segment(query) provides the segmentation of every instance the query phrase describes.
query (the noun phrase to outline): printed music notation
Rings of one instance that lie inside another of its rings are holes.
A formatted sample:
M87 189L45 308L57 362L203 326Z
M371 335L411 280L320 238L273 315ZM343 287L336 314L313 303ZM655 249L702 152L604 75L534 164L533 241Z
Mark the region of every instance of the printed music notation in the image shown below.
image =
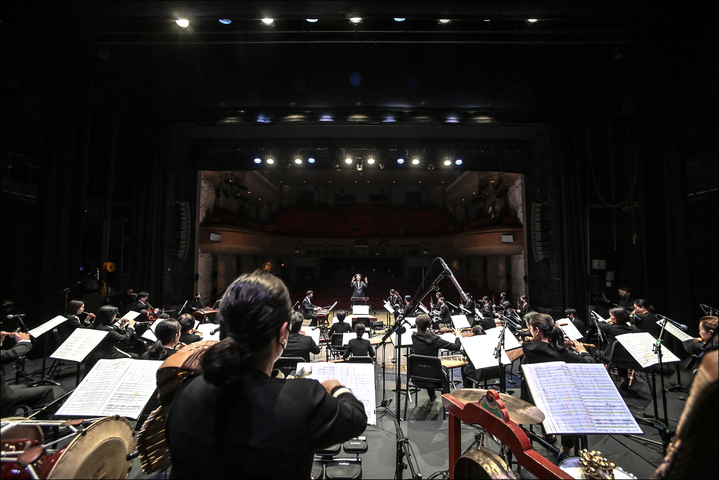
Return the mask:
M137 419L156 389L156 372L164 361L129 359L103 359L97 363L64 404L57 412L56 416L83 417L103 417L115 415Z
M666 323L665 330L675 337L679 340L683 342L687 340L692 340L693 338L692 336L679 329L679 328L667 321ZM656 322L660 327L665 320L660 320Z
M300 368L308 368L313 371L307 378L314 379L320 382L332 379L336 379L343 385L351 389L356 398L364 405L368 420L368 424L376 425L376 410L375 383L374 379L375 373L373 364L347 363L332 363L328 362L312 363L299 362L297 365L298 372Z
M76 362L82 362L110 332L108 331L90 329L76 328L64 343L54 352L50 356L49 358Z
M31 337L38 338L45 333L65 322L67 319L65 316L59 315L31 330L28 332Z
M616 434L642 434L642 432L602 364L567 364L563 362L546 362L548 363L522 365L522 369L535 405L545 414L544 426L547 434L589 434L593 433Z
M616 336L616 340L622 344L627 351L639 364L643 369L659 363L658 355L654 352L653 348L658 341L649 332L640 332L638 333L630 333ZM663 363L679 362L681 360L663 345L661 345L662 359Z

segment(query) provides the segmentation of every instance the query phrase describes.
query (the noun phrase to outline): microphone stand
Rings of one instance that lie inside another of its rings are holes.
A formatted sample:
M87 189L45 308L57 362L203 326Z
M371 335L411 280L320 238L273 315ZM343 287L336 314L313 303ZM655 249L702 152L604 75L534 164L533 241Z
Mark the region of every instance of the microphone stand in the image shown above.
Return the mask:
M397 333L398 344L395 345L396 369L395 381L396 397L396 412L392 412L388 409L386 410L392 413L396 420L401 421L400 413L401 399L401 395L402 391L401 386L401 350L403 346L401 343L401 334L407 331L403 325L406 321L401 313L392 328L387 330L381 341L381 345L384 351L386 341L393 333ZM383 356L383 403L385 403L384 398L384 392L385 388L384 381L384 354ZM386 407L390 404L388 400L385 405L381 405Z
M400 313L394 325L390 328L388 328L380 343L383 351L382 370L382 400L379 406L386 409L386 411L396 418L399 418L397 414L388 408L392 400L386 398L386 343L389 337L394 333L398 332L402 333L403 328L401 324L404 316ZM398 404L400 403L398 399Z
M652 368L652 395L654 403L654 417L656 421L654 426L657 430L662 440L663 448L663 452L665 455L671 439L674 434L669 428L666 394L663 371L663 354L661 346L662 342L662 338L666 324L666 316L662 324L661 331L656 343L652 347L654 353L657 355L659 362L661 382L661 389L664 413L664 422L662 423L659 419L656 390L656 376L655 369Z
M503 367L501 353L504 346L504 336L506 331L507 323L506 320L503 324L502 331L500 332L499 339L494 351L494 357L498 359L498 363L500 386L500 393L506 393L506 372Z

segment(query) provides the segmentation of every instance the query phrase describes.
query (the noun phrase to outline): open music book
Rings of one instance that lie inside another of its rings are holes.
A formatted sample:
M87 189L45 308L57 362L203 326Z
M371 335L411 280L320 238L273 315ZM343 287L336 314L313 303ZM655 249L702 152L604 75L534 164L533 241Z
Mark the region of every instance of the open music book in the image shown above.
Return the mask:
M59 346L57 350L49 356L50 358L77 362L82 362L97 346L109 333L108 331L96 330L92 329L76 328L73 332L63 344Z
M549 362L537 364L526 364L522 366L526 381L533 398L533 402L545 415L544 426L547 434L643 434L641 430L602 364L567 364L563 362Z
M37 338L68 320L65 316L59 315L31 330L28 332L31 337Z
M326 362L316 363L309 363L301 362L297 364L297 371L303 368L313 371L307 378L315 379L320 382L331 379L336 379L344 386L351 389L356 398L364 405L368 420L368 424L376 425L376 409L375 386L374 378L375 373L373 364L350 363L330 363Z
M307 327L302 327L300 331L306 335L312 338L316 345L320 345L321 327L313 327L305 326Z
M164 361L152 360L124 359L103 359L98 362L57 412L55 416L66 417L102 417L114 415L137 419L156 389L156 372Z
M640 332L638 333L629 333L617 336L616 339L639 364L643 369L659 363L658 355L654 353L653 348L657 341L649 332ZM680 360L675 354L663 345L661 347L663 363L679 362Z

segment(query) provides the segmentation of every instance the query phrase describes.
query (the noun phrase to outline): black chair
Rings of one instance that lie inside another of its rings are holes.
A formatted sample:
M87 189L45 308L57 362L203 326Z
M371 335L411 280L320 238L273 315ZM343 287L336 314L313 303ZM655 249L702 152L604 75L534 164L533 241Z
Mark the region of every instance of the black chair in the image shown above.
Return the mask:
M602 356L604 362L619 368L624 368L631 372L629 375L629 385L633 384L634 372L644 370L643 368L626 349L619 341L614 340L607 348Z
M499 366L486 367L488 368L480 369L475 371L475 377L469 377L468 380L472 383L473 387L471 388L479 388L480 383L486 391L490 386L489 379L497 381L490 384L493 386L499 384Z
M330 351L334 356L341 355L345 352L346 348L343 344L343 340L344 334L342 333L333 333L330 346Z
M354 356L354 355L349 358L349 362L352 363L367 363L372 364L373 362L373 358L369 356Z
M407 375L405 405L405 418L407 414L407 409L410 392L410 384L418 388L415 391L415 402L417 402L418 390L421 388L430 389L428 388L439 389L444 393L449 393L448 378L442 367L441 360L437 357L427 356L412 354L407 357Z
M301 357L280 357L274 362L273 369L279 370L283 374L285 378L289 376L291 372L295 371L299 362L305 362L305 359Z

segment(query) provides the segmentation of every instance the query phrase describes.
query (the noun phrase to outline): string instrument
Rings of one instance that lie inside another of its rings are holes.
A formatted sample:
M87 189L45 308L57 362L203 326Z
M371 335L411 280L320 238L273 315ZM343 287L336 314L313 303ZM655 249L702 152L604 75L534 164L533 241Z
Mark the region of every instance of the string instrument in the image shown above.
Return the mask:
M148 321L153 322L154 322L158 319L161 312L153 307L147 301L147 313Z

